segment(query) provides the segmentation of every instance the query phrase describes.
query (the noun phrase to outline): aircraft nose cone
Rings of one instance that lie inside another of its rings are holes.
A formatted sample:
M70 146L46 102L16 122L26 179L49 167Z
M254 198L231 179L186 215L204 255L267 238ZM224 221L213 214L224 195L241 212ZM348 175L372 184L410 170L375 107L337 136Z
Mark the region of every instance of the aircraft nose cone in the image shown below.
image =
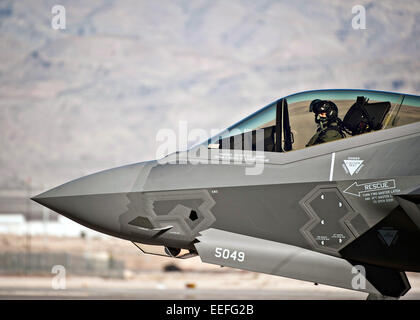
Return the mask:
M127 207L128 201L127 194L131 192L141 192L150 170L153 164L147 162L121 167L100 172L74 180L47 191L36 196L31 199L45 206L54 211L94 230L116 236L121 236L120 216L127 211Z

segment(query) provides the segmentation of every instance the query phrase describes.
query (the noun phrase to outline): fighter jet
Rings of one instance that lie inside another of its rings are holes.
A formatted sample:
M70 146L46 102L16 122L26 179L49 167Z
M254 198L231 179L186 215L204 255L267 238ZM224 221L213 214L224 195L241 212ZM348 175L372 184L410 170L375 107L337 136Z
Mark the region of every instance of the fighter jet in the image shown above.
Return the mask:
M144 252L179 258L199 256L202 262L307 281L365 292L369 299L399 298L409 291L410 285L405 272L420 272L420 96L379 91L339 89L301 92L278 99L220 133L185 151L176 152L159 159L110 169L71 181L31 198L58 213L94 230L132 242ZM307 145L314 135L321 135L329 126L328 121L323 124L324 106L333 111L335 130L340 133L337 138Z

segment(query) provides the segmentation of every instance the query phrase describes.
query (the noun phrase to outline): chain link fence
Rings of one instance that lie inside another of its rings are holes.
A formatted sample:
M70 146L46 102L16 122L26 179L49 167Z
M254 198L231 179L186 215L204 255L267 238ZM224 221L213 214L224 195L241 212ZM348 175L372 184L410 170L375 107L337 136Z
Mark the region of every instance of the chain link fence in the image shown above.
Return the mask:
M80 256L64 253L19 253L7 252L5 253L0 253L0 275L51 275L51 270L54 265L60 265L64 266L68 275L95 276L110 278L124 278L125 265L123 261L117 260L111 257L104 258L100 258L88 256Z

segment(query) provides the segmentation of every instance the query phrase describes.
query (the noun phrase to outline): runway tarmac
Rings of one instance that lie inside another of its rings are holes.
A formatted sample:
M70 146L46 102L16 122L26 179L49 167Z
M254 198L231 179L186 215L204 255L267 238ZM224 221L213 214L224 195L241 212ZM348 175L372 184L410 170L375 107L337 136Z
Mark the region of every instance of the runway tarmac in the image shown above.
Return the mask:
M363 300L367 298L367 293L321 285L316 285L312 283L261 274L236 272L219 274L209 273L193 273L175 272L168 273L159 272L155 273L145 273L131 279L111 279L80 277L68 277L66 281L66 289L53 289L51 285L52 277L0 277L0 299L66 299L85 299L140 300L144 299L151 300L251 300ZM412 289L401 300L420 300L420 279L416 276L410 278Z
M274 300L278 299L285 300L294 300L307 299L312 300L339 299L350 300L359 299L365 299L366 294L353 293L343 294L323 294L298 291L300 290L292 291L258 290L227 290L191 289L176 290L172 289L166 290L151 289L141 290L125 289L121 290L115 289L79 289L81 290L70 289L63 291L47 290L40 288L21 289L7 288L0 289L0 299L73 299L84 300L86 299L137 300L203 300ZM419 294L416 298L420 298Z
M349 293L327 293L298 291L252 290L207 290L203 289L193 290L188 289L182 290L159 290L155 289L139 290L133 290L127 289L121 290L105 289L107 290L87 289L77 290L71 289L64 292L59 292L52 290L44 290L40 288L34 288L22 290L17 290L13 288L4 288L0 290L0 300L16 299L21 300L54 300L58 299L63 300L73 299L78 300L362 300L366 299L367 294L347 292ZM401 298L401 300L420 300L420 293L413 293Z

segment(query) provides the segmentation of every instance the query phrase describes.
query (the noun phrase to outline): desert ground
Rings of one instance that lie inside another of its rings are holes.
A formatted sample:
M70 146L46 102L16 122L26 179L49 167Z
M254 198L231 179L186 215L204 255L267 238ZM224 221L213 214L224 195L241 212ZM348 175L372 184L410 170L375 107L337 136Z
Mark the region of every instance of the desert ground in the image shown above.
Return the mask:
M0 254L6 252L23 252L28 249L34 252L65 252L79 255L103 257L107 255L125 262L124 277L117 279L89 276L66 275L65 289L53 289L54 274L32 275L0 275L0 299L189 299L233 299L244 300L267 299L312 299L316 300L333 299L345 299L358 300L367 298L366 293L337 288L329 286L279 277L206 264L201 262L199 257L183 260L142 254L131 242L110 237L86 238L45 237L39 236L29 238L11 235L1 235L0 240ZM412 288L402 299L420 299L420 274L409 273L408 275ZM164 271L169 265L176 266L176 271Z

